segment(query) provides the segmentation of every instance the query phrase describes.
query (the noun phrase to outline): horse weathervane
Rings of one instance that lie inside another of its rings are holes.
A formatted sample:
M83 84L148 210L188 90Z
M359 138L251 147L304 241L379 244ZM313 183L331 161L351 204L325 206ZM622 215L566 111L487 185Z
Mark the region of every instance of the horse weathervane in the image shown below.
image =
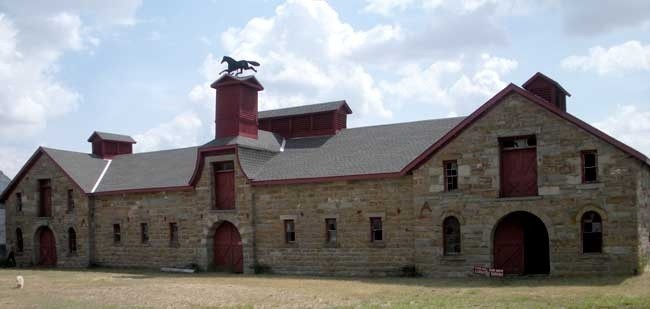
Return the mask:
M228 66L226 70L221 71L219 74L226 72L232 75L233 72L237 72L233 75L239 76L238 75L242 74L244 70L252 70L255 72L257 72L253 66L259 66L260 64L254 61L240 60L238 61L225 55L222 59L221 63L227 62Z

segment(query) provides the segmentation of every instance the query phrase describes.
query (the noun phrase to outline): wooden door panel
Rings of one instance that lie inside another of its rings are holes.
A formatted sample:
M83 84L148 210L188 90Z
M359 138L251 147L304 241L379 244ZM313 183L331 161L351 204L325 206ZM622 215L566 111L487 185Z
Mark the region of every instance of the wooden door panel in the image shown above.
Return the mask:
M55 240L52 231L48 229L44 229L40 234L39 241L39 265L44 266L55 266L57 261L56 248Z
M501 155L502 173L501 171L502 196L507 197L534 196L538 194L537 179L537 172L536 151L535 147L530 149L523 149L503 151Z
M496 268L503 269L505 274L523 274L524 270L524 235L523 226L516 219L510 218L505 218L499 225L495 233L494 246L494 267Z
M217 172L215 176L216 188L216 205L218 209L232 209L235 207L234 184L234 171L227 172Z
M215 266L219 269L224 269L239 273L243 272L243 251L241 238L235 226L229 223L224 223L215 231L214 242L214 256Z

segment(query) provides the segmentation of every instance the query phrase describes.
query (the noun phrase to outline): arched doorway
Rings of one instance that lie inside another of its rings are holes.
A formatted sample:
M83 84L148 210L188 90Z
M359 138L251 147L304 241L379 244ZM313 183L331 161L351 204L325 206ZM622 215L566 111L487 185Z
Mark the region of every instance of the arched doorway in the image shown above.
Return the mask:
M228 271L239 273L243 273L243 252L241 238L237 228L232 224L228 222L222 222L216 230L214 236L213 254L215 267L217 270Z
M36 254L37 252L36 261L37 266L52 267L57 265L57 260L56 243L54 235L51 229L47 227L40 227L36 232L35 236L37 247Z
M498 223L494 233L493 251L494 257L494 268L503 269L506 274L548 274L550 270L549 249L549 242L547 229L543 222L536 216L530 213L522 211L518 211L509 214L502 218Z

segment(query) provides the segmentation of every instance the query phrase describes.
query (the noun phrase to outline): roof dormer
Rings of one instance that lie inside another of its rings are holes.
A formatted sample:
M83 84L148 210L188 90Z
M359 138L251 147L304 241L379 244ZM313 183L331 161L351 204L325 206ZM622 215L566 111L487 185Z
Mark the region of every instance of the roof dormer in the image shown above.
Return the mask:
M133 153L132 145L137 142L132 137L125 135L110 133L96 131L88 138L88 142L92 143L92 152L93 154L102 158L110 158L117 155L128 154Z
M566 112L566 97L571 95L557 82L543 74L538 72L522 85L522 87L555 106L565 112Z
M258 122L260 129L276 133L286 138L332 135L347 127L347 115L353 112L344 100L337 101L279 109L259 112Z

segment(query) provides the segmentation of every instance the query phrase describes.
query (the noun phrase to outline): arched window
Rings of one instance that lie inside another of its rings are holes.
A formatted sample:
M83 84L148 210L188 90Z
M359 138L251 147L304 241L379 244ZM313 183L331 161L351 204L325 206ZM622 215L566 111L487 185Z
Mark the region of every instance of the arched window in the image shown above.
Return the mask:
M16 231L16 251L19 252L23 252L24 247L23 240L22 230L19 228L17 228Z
M77 249L76 234L75 230L71 227L68 230L68 245L69 253L76 253Z
M589 211L584 213L581 220L583 253L597 253L602 252L602 220L600 216L597 212Z
M456 255L460 254L461 250L461 238L460 223L456 217L451 216L446 218L443 222L444 244L444 255Z

